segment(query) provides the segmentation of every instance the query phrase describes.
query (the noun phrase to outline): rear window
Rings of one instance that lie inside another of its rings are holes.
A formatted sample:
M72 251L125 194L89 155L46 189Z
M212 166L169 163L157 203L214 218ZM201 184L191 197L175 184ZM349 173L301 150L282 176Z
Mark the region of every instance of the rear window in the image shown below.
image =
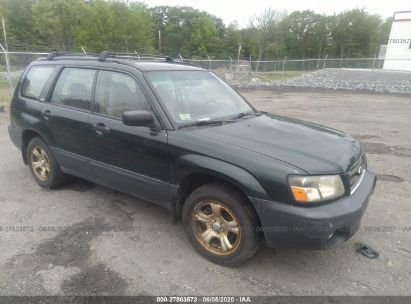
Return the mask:
M35 99L39 99L43 89L53 72L55 68L54 66L33 66L28 73L25 78L23 83L21 95L24 97Z

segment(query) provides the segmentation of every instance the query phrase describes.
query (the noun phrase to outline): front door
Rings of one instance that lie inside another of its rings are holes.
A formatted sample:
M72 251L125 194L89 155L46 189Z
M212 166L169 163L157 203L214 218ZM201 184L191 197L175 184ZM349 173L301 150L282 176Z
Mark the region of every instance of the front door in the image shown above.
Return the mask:
M101 70L98 74L95 93L94 112L90 119L94 131L90 137L90 144L91 156L90 167L95 178L99 182L113 188L130 193L148 201L153 202L166 208L170 208L168 148L167 131L159 128L153 128L142 126L125 126L122 121L122 114L126 111L132 110L153 111L141 87L135 79L130 75L114 71L107 71Z

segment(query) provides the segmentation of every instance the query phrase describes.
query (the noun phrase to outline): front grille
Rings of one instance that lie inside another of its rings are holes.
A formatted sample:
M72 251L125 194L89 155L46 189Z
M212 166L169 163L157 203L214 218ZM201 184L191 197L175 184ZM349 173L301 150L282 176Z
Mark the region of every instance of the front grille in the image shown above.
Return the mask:
M351 191L356 188L361 179L361 177L366 167L366 158L364 154L363 154L359 160L355 163L349 172L350 181Z

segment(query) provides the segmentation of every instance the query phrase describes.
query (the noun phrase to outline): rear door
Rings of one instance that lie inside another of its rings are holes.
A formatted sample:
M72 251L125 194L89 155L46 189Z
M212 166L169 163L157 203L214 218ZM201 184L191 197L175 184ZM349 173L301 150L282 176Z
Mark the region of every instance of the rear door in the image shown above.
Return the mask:
M97 78L94 103L94 112L90 119L93 131L90 137L91 158L90 165L94 178L103 184L129 193L168 208L170 199L169 192L168 147L167 131L160 128L153 128L142 126L125 126L122 121L122 114L126 111L132 110L149 111L153 110L141 86L133 76L119 71L107 70L100 70Z
M23 76L19 84L18 89L13 99L11 109L11 130L10 128L12 139L19 148L22 144L21 131L17 130L31 129L41 133L44 138L48 141L47 127L42 122L42 112L41 112L47 90L48 84L53 78L58 69L55 65L32 65Z
M75 67L64 67L61 71L56 81L53 89L48 98L48 102L44 103L42 109L42 115L44 122L48 125L48 129L51 134L52 141L50 143L53 153L64 172L88 178L90 174L88 163L88 159L90 156L88 141L91 131L91 126L89 122L92 96L97 70L89 68Z

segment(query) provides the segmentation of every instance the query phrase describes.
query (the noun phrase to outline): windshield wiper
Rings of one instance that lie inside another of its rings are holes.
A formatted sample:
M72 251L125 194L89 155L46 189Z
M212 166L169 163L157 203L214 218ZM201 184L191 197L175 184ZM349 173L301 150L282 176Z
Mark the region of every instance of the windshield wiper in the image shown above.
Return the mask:
M239 119L249 116L261 116L262 114L258 112L242 112L240 113L232 118L232 119L236 120L234 119Z
M178 129L190 127L195 126L202 126L217 125L221 125L227 123L232 123L235 121L229 120L201 120L199 121L198 121L179 126Z
M227 123L233 123L238 119L240 119L249 116L260 116L263 114L259 112L242 112L227 120L202 120L187 124L179 126L178 129L190 127L195 126L202 126L217 125L221 125Z

